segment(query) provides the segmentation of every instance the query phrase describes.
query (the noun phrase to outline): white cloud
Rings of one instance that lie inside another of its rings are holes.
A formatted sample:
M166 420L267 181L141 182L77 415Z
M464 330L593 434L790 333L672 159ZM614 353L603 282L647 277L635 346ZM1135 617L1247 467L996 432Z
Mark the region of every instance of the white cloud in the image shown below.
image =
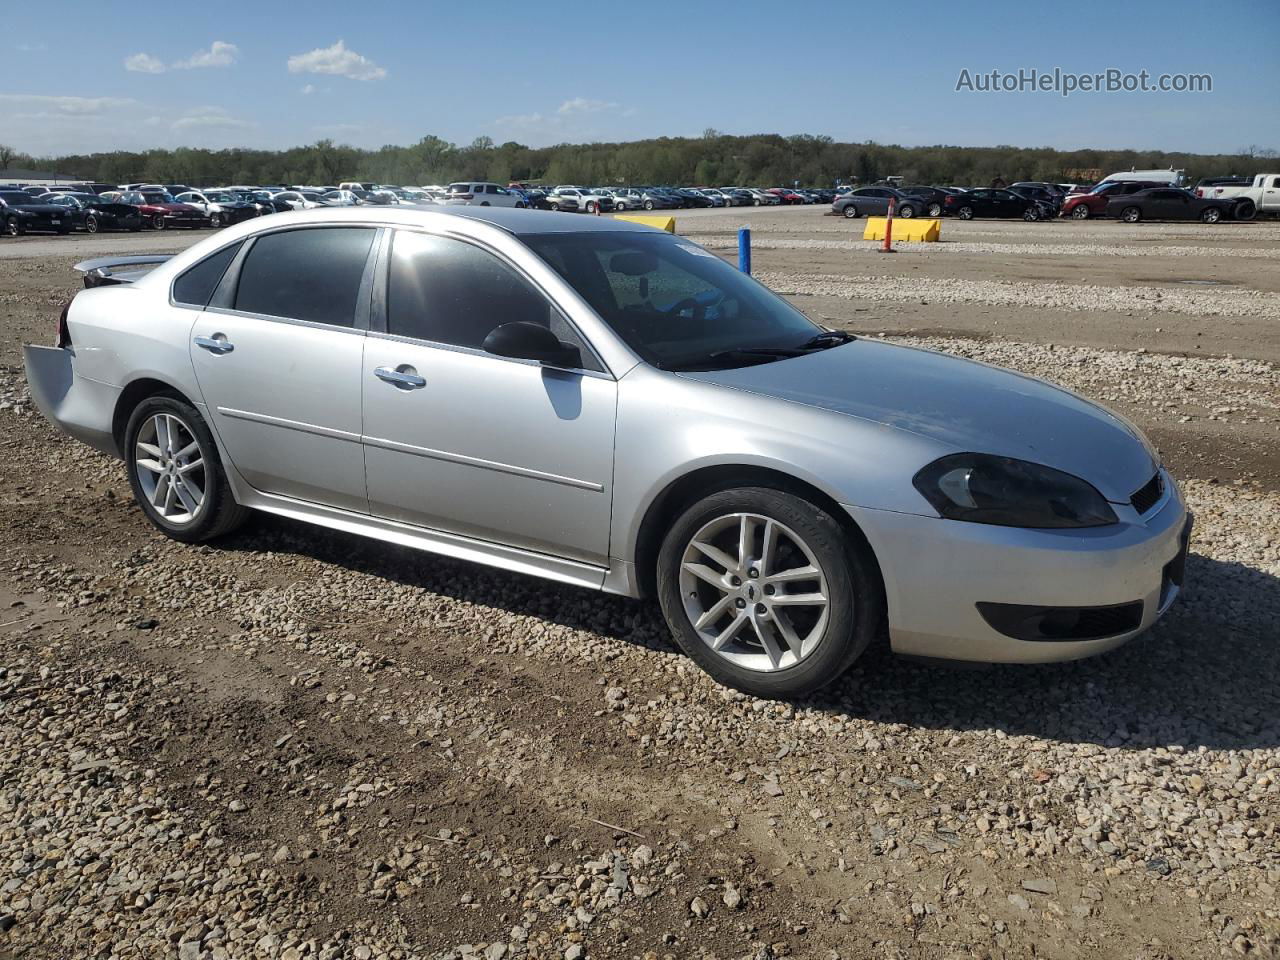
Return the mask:
M308 73L341 76L354 80L366 81L383 79L387 74L386 70L369 59L346 47L341 39L330 47L316 49L306 53L290 56L287 62L289 73Z
M547 118L540 112L502 116L495 120L496 124L502 127L532 127L541 126Z
M222 129L245 129L255 127L255 123L232 116L221 107L199 107L173 121L170 125L174 132L215 128Z
M316 92L316 87L312 84L308 83L303 86L300 91L304 95L310 95Z
M596 113L617 108L617 103L580 97L576 97L563 102L556 111L560 114L566 116L589 113Z
M167 69L164 63L157 58L145 53L140 52L125 58L124 63L126 71L154 74L163 73Z
M41 108L52 113L71 116L81 116L96 115L113 108L131 105L135 101L127 98L62 96L16 94L0 94L0 104L9 103L19 106L25 105L34 108Z
M191 57L184 60L177 61L172 64L172 69L192 69L212 67L224 67L232 65L235 61L239 52L236 45L218 40L214 40L209 50L195 52Z

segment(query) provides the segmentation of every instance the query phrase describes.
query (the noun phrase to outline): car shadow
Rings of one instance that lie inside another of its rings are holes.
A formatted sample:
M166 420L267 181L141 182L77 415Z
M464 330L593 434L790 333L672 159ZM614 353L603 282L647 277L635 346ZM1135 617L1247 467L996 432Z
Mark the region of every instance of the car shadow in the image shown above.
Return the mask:
M1187 586L1171 610L1151 631L1115 651L1088 660L1044 665L978 665L923 663L892 655L886 641L868 650L843 679L795 706L885 724L904 724L943 731L998 730L1007 735L1133 749L1160 747L1227 749L1273 748L1280 740L1280 577L1244 564L1214 560L1193 552L1187 566ZM647 649L667 651L674 649L656 604L636 602L265 515L238 534L218 542L220 549L293 553L458 600L613 638Z

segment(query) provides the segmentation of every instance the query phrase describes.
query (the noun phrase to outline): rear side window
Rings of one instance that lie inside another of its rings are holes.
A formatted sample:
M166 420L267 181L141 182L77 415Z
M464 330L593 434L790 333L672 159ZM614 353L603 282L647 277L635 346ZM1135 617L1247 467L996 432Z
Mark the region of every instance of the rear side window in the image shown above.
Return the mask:
M181 274L173 283L172 295L174 302L202 307L207 306L224 273L238 252L242 244L237 242L205 258Z
M241 268L235 302L235 310L345 327L354 327L358 295L376 231L372 228L333 227L304 229L262 235L256 239Z
M394 238L388 279L387 318L389 334L480 350L486 337L496 327L507 322L528 321L550 329L558 338L579 348L584 369L601 369L575 329L543 293L498 257L472 244L449 238L399 231Z

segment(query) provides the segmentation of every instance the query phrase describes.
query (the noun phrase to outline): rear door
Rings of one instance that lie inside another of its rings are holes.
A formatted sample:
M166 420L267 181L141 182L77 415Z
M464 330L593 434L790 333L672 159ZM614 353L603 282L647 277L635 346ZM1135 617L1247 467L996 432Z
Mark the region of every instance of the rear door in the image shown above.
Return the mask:
M361 434L361 369L378 229L369 226L320 226L278 230L250 238L236 254L209 307L198 314L192 328L191 358L211 423L236 469L252 487L266 493L363 512L368 511Z

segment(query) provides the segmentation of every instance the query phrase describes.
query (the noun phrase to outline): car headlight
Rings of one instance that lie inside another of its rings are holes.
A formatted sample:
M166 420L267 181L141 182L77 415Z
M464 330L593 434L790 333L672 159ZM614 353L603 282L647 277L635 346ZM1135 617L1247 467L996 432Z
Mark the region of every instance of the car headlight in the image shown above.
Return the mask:
M1074 528L1100 526L1117 523L1118 519L1109 503L1094 487L1082 479L1052 468L1026 461L975 453L962 453L943 457L920 470L913 479L914 486L944 518L997 525L1030 528Z

